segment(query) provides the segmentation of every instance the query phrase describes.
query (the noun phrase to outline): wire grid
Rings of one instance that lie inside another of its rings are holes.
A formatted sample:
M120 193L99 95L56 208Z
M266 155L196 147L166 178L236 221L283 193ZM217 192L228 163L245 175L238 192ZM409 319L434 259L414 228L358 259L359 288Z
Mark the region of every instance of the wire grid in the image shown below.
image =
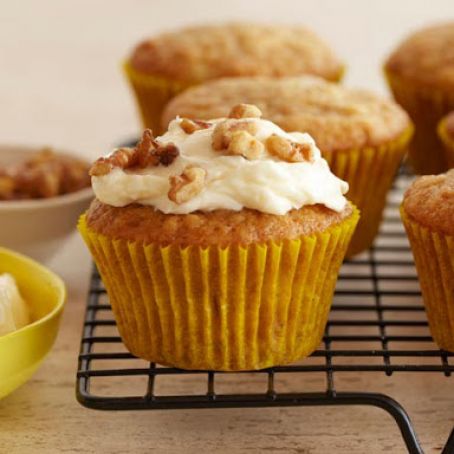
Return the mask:
M429 332L413 260L398 211L404 188L409 184L411 177L400 175L390 193L381 229L373 248L342 266L329 319L321 346L311 356L295 364L250 372L237 372L187 371L143 361L127 352L119 336L109 302L98 273L94 268L91 281L77 374L77 397L82 404L92 408L107 409L148 409L296 405L304 399L317 405L324 405L324 398L336 398L335 375L346 372L375 372L391 375L398 372L438 372L449 376L454 369L450 361L453 354L436 349ZM276 382L293 373L303 374L316 373L325 375L325 380L315 380L321 392L313 393L300 381L301 390L291 392L281 391Z

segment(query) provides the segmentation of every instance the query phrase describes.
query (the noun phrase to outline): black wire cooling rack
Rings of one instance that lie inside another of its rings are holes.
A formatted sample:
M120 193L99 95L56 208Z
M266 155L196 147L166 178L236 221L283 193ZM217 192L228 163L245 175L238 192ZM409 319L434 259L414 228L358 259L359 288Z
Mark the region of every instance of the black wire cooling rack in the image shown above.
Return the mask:
M342 267L329 320L322 345L310 357L295 364L251 372L229 373L206 371L187 371L145 362L128 353L119 336L109 302L97 270L93 271L89 293L77 374L77 398L82 405L95 409L110 410L179 409L251 407L348 405L370 405L382 408L395 418L409 453L423 453L407 413L399 403L385 394L366 392L337 392L334 377L346 372L382 372L389 376L395 373L412 372L440 373L449 377L454 370L453 354L438 350L430 337L411 252L399 217L398 205L411 177L400 175L391 191L380 233L372 249L351 261L346 261ZM280 380L295 372L302 377L310 373L318 373L321 379L316 381L320 388L311 392L302 384L301 389L289 391L277 385ZM454 453L454 430L444 449L442 454ZM243 393L245 382L262 391L251 393L251 386Z

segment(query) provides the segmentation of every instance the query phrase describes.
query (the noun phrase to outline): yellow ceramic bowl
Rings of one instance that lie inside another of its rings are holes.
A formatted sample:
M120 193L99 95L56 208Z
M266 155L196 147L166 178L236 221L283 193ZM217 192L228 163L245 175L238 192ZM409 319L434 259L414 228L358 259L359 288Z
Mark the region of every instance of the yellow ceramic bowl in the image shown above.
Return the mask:
M66 290L63 282L59 277L38 263L26 257L0 247L0 274L7 272L13 275L16 280L21 294L30 307L33 322L27 326L14 332L0 337L0 399L13 391L29 379L38 367L54 343L58 329L60 316L65 302Z

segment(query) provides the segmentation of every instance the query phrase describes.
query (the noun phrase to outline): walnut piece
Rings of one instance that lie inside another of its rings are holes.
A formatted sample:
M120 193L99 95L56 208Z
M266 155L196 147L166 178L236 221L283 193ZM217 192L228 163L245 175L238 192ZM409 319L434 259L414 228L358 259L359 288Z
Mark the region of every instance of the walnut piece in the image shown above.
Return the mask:
M205 169L198 167L186 167L183 171L181 175L173 176L169 177L170 187L168 194L170 200L178 204L185 203L200 193L204 189L207 171Z
M287 162L303 162L307 161L312 162L313 158L311 147L309 144L302 144L296 143L275 134L273 134L266 139L266 147L269 153Z
M90 180L88 174L88 166L85 162L73 157L62 154L58 154L47 148L32 154L28 159L0 170L0 200L47 198L77 191L90 185Z
M262 113L258 107L254 105L248 104L239 104L234 106L231 110L229 114L229 118L237 119L248 118L260 118L262 115Z
M178 157L179 153L178 147L173 143L168 143L163 145L159 145L155 152L160 164L167 167L172 164L174 160Z
M159 159L156 155L154 151L158 146L158 144L155 140L151 130L149 129L144 130L144 131L141 139L136 146L132 151L131 160L128 167L136 166L140 168L145 168L149 166L155 166L159 164Z
M12 199L13 197L14 192L15 188L15 181L13 177L14 176L9 175L7 172L0 169L0 200L5 200Z
M205 129L209 128L211 125L210 123L202 120L192 120L187 118L183 118L180 122L180 126L186 134L191 134L198 130Z
M131 148L119 148L106 158L102 157L95 161L89 172L89 176L102 176L108 174L115 167L126 169L132 165L135 150Z
M89 172L90 176L100 176L107 175L114 168L128 169L136 167L143 168L160 165L169 166L179 154L179 149L174 143L161 144L155 140L150 129L146 129L143 133L142 137L138 144L133 148L121 148L114 151L111 155L106 158L102 157L95 161Z
M231 135L231 139L227 150L229 154L234 155L240 155L250 160L257 159L262 155L265 147L259 140L252 135L246 131L240 130L241 131L236 131Z
M229 120L225 120L217 124L213 131L212 138L212 145L213 149L218 151L228 149L231 139L233 133L237 131L244 131L248 132L252 136L256 134L258 130L256 123L246 120L235 120L231 119Z

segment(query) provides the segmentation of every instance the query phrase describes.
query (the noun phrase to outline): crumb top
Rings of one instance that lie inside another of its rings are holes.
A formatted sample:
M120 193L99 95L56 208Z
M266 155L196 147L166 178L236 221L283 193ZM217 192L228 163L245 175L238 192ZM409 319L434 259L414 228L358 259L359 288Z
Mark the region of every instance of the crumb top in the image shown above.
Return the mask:
M432 26L418 31L406 38L390 56L386 63L386 68L389 72L413 81L424 86L435 87L441 89L454 89L454 22L449 22Z
M403 202L406 213L417 221L429 228L438 230L449 235L454 235L454 168L446 173L438 175L430 175L419 177L410 187L406 192Z
M323 152L328 152L370 146L378 146L398 138L411 124L409 118L402 108L392 101L375 95L367 91L351 89L310 76L277 79L265 77L228 78L211 81L189 89L174 98L163 113L162 122L164 128L177 114L184 117L205 119L225 116L233 105L243 102L257 105L266 117L288 132L299 131L309 133Z
M330 48L313 32L300 26L276 26L245 23L231 23L221 25L207 26L196 26L162 34L142 42L133 51L129 61L133 68L143 73L160 76L183 82L195 83L214 78L251 75L288 76L288 75L313 74L331 80L338 80L342 73L343 65Z

